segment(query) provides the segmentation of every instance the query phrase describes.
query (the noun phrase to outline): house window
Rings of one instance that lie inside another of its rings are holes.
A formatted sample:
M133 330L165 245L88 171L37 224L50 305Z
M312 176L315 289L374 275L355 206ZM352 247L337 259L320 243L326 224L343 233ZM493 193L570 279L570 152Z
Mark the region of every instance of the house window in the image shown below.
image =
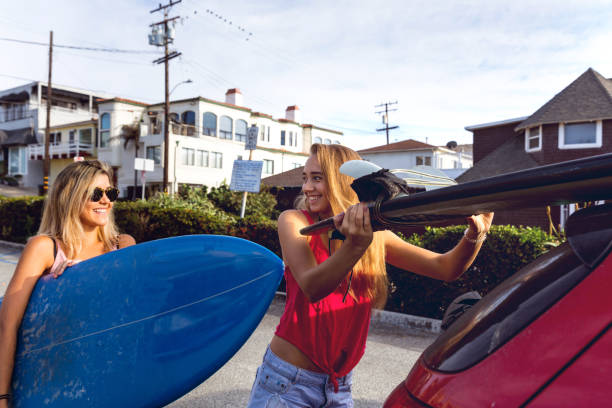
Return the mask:
M322 139L320 137L316 137L313 139L313 143L317 144L321 144L322 143Z
M109 113L105 113L101 115L100 124L100 147L108 147L110 142L110 136L111 118Z
M219 137L222 139L227 139L232 140L233 120L227 116L221 116L220 121Z
M529 128L525 130L525 151L529 152L541 151L542 141L542 126L537 127Z
M595 122L569 123L559 123L559 140L558 145L559 149L598 148L602 146L602 121L597 121Z
M201 167L208 167L208 151L202 150L197 150L196 153L196 166Z
M280 144L284 146L285 144L285 136L286 133L283 129L281 132L280 140Z
M14 175L19 174L24 175L27 173L26 148L25 146L17 146L15 147L9 147L9 175Z
M331 140L327 138L325 139L324 140L324 144L331 144Z
M261 126L260 140L263 141L265 140L265 126Z
M272 160L263 159L263 173L266 174L274 174L274 161Z
M334 144L341 144L340 141L336 140L334 140Z
M419 166L431 166L431 157L429 156L416 156L416 165Z
M267 129L267 140L265 140L269 142L270 140L270 126L268 126Z
M183 165L190 166L194 166L195 153L195 149L191 148L182 148L181 155L181 164Z
M52 145L57 145L61 144L61 132L54 132L49 134L49 143Z
M181 121L184 126L182 130L181 134L189 136L196 136L195 127L196 123L195 122L195 112L191 111L186 111L181 114Z
M191 111L186 111L182 113L181 118L182 123L185 124L195 126L195 112Z
M289 145L292 146L293 146L293 132L290 131L289 134Z
M236 135L235 140L241 142L246 142L247 126L247 122L243 120L240 119L236 121L235 137Z
M88 128L84 129L80 129L79 132L79 145L83 145L81 146L87 145L91 146L92 144L92 135L93 133L91 128ZM70 136L73 137L73 135Z
M217 135L217 116L213 113L209 112L205 112L203 116L203 134L208 136L212 136L216 137Z
M222 157L223 159L222 153L218 152L211 152L210 155L210 167L215 168L222 168Z
M146 158L154 161L154 164L161 164L161 146L147 146L146 149Z
M70 131L69 132L69 144L71 144L75 143L75 140L76 130L72 130Z

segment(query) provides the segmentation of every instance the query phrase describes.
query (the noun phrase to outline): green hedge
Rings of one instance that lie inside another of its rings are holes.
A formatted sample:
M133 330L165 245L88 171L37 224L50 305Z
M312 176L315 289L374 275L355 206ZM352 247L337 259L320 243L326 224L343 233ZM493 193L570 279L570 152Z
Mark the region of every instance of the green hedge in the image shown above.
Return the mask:
M447 283L413 274L388 265L387 270L391 286L389 298L385 309L398 312L440 319L447 306L454 298L467 291L476 290L484 295L499 283L557 243L553 237L538 228L493 225L479 255L470 269L457 281ZM281 256L280 246L277 234L277 222L266 217L249 216L241 219L218 209L203 195L196 200L186 201L162 195L150 201L120 202L115 203L115 218L120 231L130 234L139 242L175 236L194 234L214 234L235 236L258 243ZM0 196L0 240L25 243L29 237L36 234L42 213L43 197L4 198ZM453 226L442 228L427 228L423 234L407 237L408 242L441 253L450 250L461 239L465 226Z
M133 236L137 242L141 242L174 236L197 234L207 234L228 235L246 239L257 243L269 249L280 256L280 245L278 241L276 221L270 220L264 217L258 219L253 217L242 219L222 213L188 208L160 207L154 203L137 201L135 202L122 202L115 205L115 219L120 230Z
M473 265L455 282L444 282L407 272L391 265L386 265L391 287L389 298L386 306L387 310L433 318L441 319L446 308L454 298L468 291L475 290L484 295L498 284L551 247L558 244L554 237L536 227L519 227L507 225L493 225L483 246ZM441 253L445 252L453 248L461 238L466 225L440 228L426 228L425 233L421 235L414 234L406 240L411 243Z
M167 204L173 199L162 199L151 201L117 202L114 207L115 219L120 231L132 235L138 243L173 236L196 234L207 234L230 235L250 240L268 248L280 256L280 245L278 241L276 221L263 217L249 217L242 219L212 208L203 209L204 205L195 206L179 201L173 204ZM0 239L13 242L24 243L37 232L42 215L43 197L26 197L10 198L0 197ZM166 200L166 204L159 202Z
M33 236L37 231L40 224L44 199L41 197L25 197L9 198L0 196L0 239L13 242L25 243L29 237Z

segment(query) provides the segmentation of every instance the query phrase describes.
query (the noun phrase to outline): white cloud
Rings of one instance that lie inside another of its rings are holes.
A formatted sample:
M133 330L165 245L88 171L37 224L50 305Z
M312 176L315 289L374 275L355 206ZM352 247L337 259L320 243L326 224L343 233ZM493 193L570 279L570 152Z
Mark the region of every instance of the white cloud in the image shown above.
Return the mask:
M529 115L591 66L605 76L612 76L612 56L608 51L611 38L609 23L612 13L605 1L525 1L477 0L434 2L423 0L357 1L353 0L288 2L277 0L246 1L184 0L170 14L183 17L176 29L176 48L184 54L171 62L171 85L191 78L195 83L178 86L172 97L182 98L198 95L221 101L227 88L238 87L243 91L246 106L281 118L287 105L298 104L306 122L344 131L355 149L385 143L385 134L374 130L383 126L374 106L385 101L398 101L397 111L390 114L390 123L401 127L391 132L391 140L411 138L443 145L449 140L472 141L464 126ZM156 1L90 1L64 0L51 2L28 0L0 5L0 37L47 42L49 29L54 29L55 43L127 49L152 50L146 41L150 23L161 20L162 13L148 13L160 3ZM132 99L154 102L163 100L163 67L151 63L155 55L107 54L55 48L54 82L108 92ZM44 47L0 41L0 51L11 64L2 64L1 75L46 80L47 51ZM0 86L4 88L24 82L0 75Z

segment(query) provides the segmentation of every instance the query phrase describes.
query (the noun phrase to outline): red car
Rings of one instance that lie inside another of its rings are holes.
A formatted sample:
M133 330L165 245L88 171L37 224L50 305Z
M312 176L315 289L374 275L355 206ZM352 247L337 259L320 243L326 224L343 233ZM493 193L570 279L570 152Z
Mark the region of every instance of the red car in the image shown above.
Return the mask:
M383 408L419 407L612 407L612 273L612 203L579 210L568 219L566 226L567 242L543 255L503 282L460 316L423 353L407 377L387 398Z

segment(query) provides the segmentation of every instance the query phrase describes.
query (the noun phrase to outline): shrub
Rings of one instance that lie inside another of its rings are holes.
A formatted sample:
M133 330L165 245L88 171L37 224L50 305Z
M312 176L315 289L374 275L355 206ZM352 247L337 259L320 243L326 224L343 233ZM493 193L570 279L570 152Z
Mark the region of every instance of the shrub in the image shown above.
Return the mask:
M248 193L245 211L245 217L252 217L259 218L263 217L271 219L277 219L279 212L276 208L277 201L273 194L271 194L268 186L261 184L259 193ZM226 212L239 216L241 211L242 205L243 193L231 191L228 185L224 183L218 187L212 187L207 195L208 199L212 201L216 206Z
M12 198L2 197L0 200L0 239L20 243L25 243L28 238L36 234L41 220L44 197L18 197Z
M455 282L443 282L408 272L387 264L387 271L391 287L389 298L386 309L399 312L441 319L448 304L459 295L474 289L484 295L508 277L546 251L552 245L558 244L554 237L536 227L519 227L508 225L493 225L473 265ZM426 228L424 234L411 236L406 240L413 244L436 252L443 253L453 248L462 237L465 226L453 226L442 228Z

